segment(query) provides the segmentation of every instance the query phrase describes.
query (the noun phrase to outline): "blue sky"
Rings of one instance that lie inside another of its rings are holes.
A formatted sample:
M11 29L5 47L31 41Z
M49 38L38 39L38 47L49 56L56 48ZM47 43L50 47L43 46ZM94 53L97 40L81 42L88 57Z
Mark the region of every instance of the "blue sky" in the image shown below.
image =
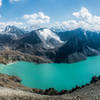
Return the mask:
M50 22L48 23L52 24L59 21L60 22L62 22L68 20L76 19L75 16L71 15L75 12L76 12L80 11L82 7L84 7L89 10L89 13L90 11L92 15L100 16L100 0L1 0L0 1L2 1L2 4L0 8L0 14L2 17L0 19L1 22L16 21L20 22L18 21L24 22L26 19L21 18L25 15L31 15L35 13L44 12L42 13L46 16L49 16L50 18Z
M52 18L51 20L52 22L57 21L62 21L68 19L70 19L72 16L72 12L74 12L78 10L82 7L84 6L85 7L89 9L93 14L100 15L100 0L21 0L18 2L16 2L10 3L9 0L1 0L3 1L2 6L0 9L1 15L2 15L2 19L0 20L16 20L17 17L20 17L24 15L25 14L30 14L40 12L44 12L44 13Z

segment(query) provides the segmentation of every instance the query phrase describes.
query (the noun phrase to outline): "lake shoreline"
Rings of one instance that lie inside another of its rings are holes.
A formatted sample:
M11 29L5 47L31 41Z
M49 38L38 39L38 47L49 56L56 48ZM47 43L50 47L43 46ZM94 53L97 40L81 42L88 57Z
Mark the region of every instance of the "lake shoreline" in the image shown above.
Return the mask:
M22 98L22 100L26 100L26 95L28 95L27 98L27 100L50 100L48 99L53 100L94 100L94 98L99 98L96 100L99 100L100 98L99 94L100 92L100 76L96 77L97 76L94 76L89 84L84 85L80 87L76 86L78 87L72 89L72 90L69 91L63 90L60 92L59 93L53 89L40 90L40 89L29 88L24 86L20 83L21 81L18 77L14 76L4 75L5 74L0 74L0 88L2 88L2 90L0 90L0 93L3 93L1 94L0 95L0 100L8 100L10 94L10 98L12 98L14 99L9 99L11 100L15 100L14 98L15 98L19 100ZM16 95L17 92L18 94L21 90L23 92L23 96ZM11 93L14 92L15 94ZM6 95L6 96L3 95L7 94ZM5 98L7 99L2 99ZM29 95L30 94L32 95Z
M78 86L78 85L74 88L70 89L72 90L68 90L64 89L66 90L57 91L56 89L52 88L46 89L42 89L32 88L34 92L35 93L43 95L60 95L69 94L74 92L78 90L82 90L81 89L86 87L92 84L98 82L96 81L100 80L100 76L96 77L98 76L93 76L90 82L91 83L84 84L86 85Z
M54 89L49 89L40 91L39 89L35 89L26 87L19 83L22 81L17 77L13 76L12 76L1 74L0 75L0 100L15 100L15 98L19 100L26 100L27 97L27 100L93 100L98 97L98 99L96 100L99 100L100 99L99 95L100 91L100 76L96 77L96 76L93 77L90 83L91 84L87 84L81 87L74 88L68 92L69 91L63 90L61 93L60 91L57 95L57 91L52 90ZM96 92L96 96L95 98L95 94ZM36 92L37 90L38 92L38 93ZM42 92L45 91L45 93ZM22 94L19 94L20 93ZM8 99L9 98L11 99Z
M80 89L80 90L85 87L91 85L89 84L94 83L99 80L100 80L100 77L96 77L96 76L92 78L90 82L84 85L80 86L77 85L76 87L69 90L64 89L60 91L56 90L56 89L51 87L51 88L44 89L32 88L31 88L33 92L38 94L45 95L58 95L69 94ZM12 64L17 62L15 61L13 62L11 62L7 64L6 65ZM21 82L20 84L22 85ZM13 75L12 74L12 76L13 76Z
M72 90L65 90L67 89L59 91L58 91L55 89L54 88L44 89L33 88L27 87L21 84L21 82L22 80L16 76L9 75L5 74L0 74L0 79L1 77L0 83L3 82L3 84L0 84L0 86L5 87L7 86L7 88L12 88L12 86L14 90L15 89L17 88L21 90L27 91L33 93L40 94L41 95L45 95L56 96L54 95L58 96L68 94L73 94L71 93L78 91L76 90L80 90L80 91L88 86L92 85L90 84L94 84L99 81L100 81L100 76L96 77L98 76L93 76L90 82L91 83L88 83L84 85L80 86L75 86L77 87L70 89ZM13 81L13 85L12 82L6 83L4 82L9 81L7 80ZM18 84L18 88L17 86Z
M51 63L62 64L60 63L71 64L81 62L86 60L90 57L95 57L100 55L100 54L87 56L85 59L83 59L72 61L67 62L67 61L58 62L55 60L53 60L44 56L40 56L32 55L27 53L23 53L19 51L9 50L2 50L4 51L0 51L0 63L3 64L7 65L7 64L20 61L31 62L33 62L39 64Z

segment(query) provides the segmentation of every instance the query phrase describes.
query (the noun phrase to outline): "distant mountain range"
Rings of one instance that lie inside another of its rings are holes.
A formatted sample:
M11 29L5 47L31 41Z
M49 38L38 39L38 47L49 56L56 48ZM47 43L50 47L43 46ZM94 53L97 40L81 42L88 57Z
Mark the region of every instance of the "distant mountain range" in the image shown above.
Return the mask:
M15 56L17 57L17 53L19 53L19 51L22 55L26 55L22 57L24 57L25 60L27 60L26 54L27 55L32 56L29 61L34 61L38 62L38 59L41 64L43 59L43 62L48 62L65 63L71 63L80 61L84 60L89 56L95 56L100 54L100 33L98 32L87 31L80 28L74 30L66 31L55 31L51 29L46 28L42 28L35 30L31 31L31 32L20 29L14 26L6 26L6 28L1 32L0 33L0 56L2 51L7 51L6 54L2 54L6 56L2 56L7 60L10 58L6 55L8 55L10 51L17 52ZM16 60L24 60L22 59L17 59L16 57ZM40 61L40 57L42 60ZM33 59L37 59L37 60L33 60ZM7 53L8 51L8 54Z

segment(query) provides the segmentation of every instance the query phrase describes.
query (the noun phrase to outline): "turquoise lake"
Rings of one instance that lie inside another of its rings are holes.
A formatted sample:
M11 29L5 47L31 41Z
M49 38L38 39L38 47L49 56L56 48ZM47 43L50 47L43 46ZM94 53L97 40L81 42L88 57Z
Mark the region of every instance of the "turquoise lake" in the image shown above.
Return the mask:
M79 85L80 86L90 82L91 78L95 75L97 76L100 75L100 56L95 56L97 57L91 57L84 61L78 63L68 64L53 64L55 63L49 64L38 64L26 62L17 62L13 64L10 64L6 65L0 64L0 73L8 74L10 75L14 75L20 77L22 79L22 83L24 86L28 86L28 87L44 89L50 88L54 88L58 90L67 89L71 89L77 85Z

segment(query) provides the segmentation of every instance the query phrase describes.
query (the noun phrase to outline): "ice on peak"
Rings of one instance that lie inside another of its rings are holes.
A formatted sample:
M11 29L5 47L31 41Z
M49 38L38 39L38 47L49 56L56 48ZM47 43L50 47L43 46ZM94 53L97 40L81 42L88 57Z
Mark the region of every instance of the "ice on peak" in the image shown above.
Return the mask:
M40 35L46 40L49 40L47 39L52 38L60 42L61 43L62 42L64 42L60 40L59 36L58 36L53 32L49 29L42 29L44 30L39 30Z

